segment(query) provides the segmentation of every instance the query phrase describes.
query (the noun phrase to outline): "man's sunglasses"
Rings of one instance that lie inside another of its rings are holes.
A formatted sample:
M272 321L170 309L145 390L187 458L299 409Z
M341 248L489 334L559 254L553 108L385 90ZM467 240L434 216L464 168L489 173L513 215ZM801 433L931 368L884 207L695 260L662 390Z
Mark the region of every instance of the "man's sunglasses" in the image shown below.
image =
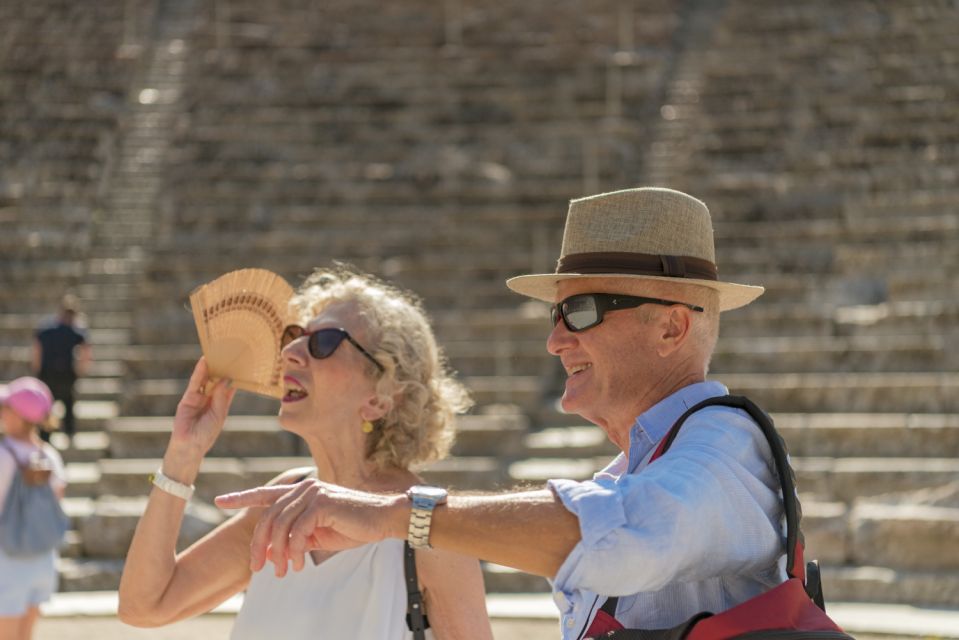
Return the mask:
M348 341L377 367L380 372L385 372L385 367L379 362L343 328L326 328L311 332L298 325L289 325L284 329L280 341L280 349L284 348L293 341L303 336L308 336L308 351L313 358L320 359L328 358L333 354L344 339Z
M572 332L579 332L597 325L601 323L606 312L622 309L634 308L644 304L655 304L667 306L678 305L684 306L694 311L703 312L703 307L681 302L652 298L616 294L596 293L585 293L571 296L554 305L551 310L551 322L554 327L561 317L567 329Z

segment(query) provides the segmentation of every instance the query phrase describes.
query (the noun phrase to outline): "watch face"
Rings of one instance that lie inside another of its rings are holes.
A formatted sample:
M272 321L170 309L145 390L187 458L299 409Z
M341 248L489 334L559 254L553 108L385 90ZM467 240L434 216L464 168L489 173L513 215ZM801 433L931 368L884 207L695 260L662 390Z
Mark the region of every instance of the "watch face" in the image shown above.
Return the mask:
M411 487L410 492L412 495L419 496L430 499L434 501L440 501L446 498L448 494L447 490L440 487L425 485L419 485Z

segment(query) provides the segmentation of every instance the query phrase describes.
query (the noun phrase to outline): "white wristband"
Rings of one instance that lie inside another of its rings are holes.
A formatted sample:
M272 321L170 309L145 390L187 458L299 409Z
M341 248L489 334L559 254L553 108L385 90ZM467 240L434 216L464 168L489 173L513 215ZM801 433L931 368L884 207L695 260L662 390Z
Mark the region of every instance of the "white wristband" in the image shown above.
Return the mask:
M172 479L163 474L162 469L158 469L151 477L152 484L163 491L184 500L189 501L196 489L193 485L188 486Z

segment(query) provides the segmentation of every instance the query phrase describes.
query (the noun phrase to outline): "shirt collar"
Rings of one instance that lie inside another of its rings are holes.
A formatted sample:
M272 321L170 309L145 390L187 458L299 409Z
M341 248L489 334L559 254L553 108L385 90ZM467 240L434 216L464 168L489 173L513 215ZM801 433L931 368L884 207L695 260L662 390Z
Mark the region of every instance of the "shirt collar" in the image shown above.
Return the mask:
M668 396L639 416L630 431L629 471L633 471L652 449L666 434L679 417L695 404L716 396L728 395L728 389L722 384L716 381L706 381L688 385Z

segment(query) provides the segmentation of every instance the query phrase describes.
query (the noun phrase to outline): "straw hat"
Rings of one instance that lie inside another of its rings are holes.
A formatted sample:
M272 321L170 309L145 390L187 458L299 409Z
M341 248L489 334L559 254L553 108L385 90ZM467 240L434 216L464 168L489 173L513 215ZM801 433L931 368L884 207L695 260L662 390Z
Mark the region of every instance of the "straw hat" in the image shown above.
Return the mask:
M724 282L718 279L711 219L706 204L682 192L664 188L645 187L618 191L572 200L568 212L560 256L555 273L518 276L507 280L507 286L518 293L549 302L555 302L558 282L565 280L592 277L677 281L707 287L718 292L722 312L749 304L763 293L764 287Z

